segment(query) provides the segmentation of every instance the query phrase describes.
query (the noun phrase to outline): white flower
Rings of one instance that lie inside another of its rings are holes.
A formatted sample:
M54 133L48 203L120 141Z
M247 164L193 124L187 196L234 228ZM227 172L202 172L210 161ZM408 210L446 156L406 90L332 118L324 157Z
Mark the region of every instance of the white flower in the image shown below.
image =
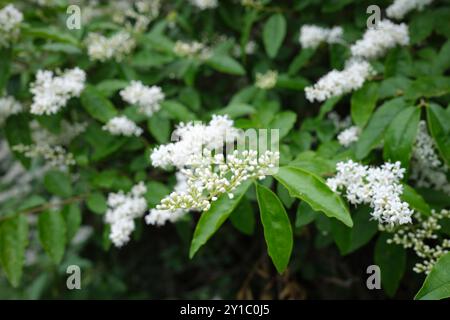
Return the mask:
M218 5L218 0L190 0L191 4L195 6L201 10L209 9L213 9L217 7Z
M123 100L131 104L136 104L139 111L149 117L159 110L161 101L164 100L164 94L159 86L153 86L149 87L144 85L139 81L131 81L131 84L124 89L119 92Z
M134 219L137 218L142 217L147 209L147 203L143 195L148 191L142 182L133 187L131 191L126 194L121 191L117 193L111 193L108 195L107 204L108 208L105 217L105 222L111 225L110 236L109 236L111 240L116 247L120 247L127 243L130 239L130 235L134 231L135 227Z
M351 160L344 162L339 162L336 167L337 171L336 176L327 180L327 183L332 190L339 193L343 192L348 201L354 205L363 204L368 204L373 210L371 216L381 224L385 223L390 225L411 223L411 218L413 211L406 202L401 201L400 197L403 191L403 188L400 182L403 177L405 170L400 167L400 162L393 163L386 163L379 167L371 167L356 163Z
M395 24L388 20L382 20L374 27L376 28L369 29L364 33L363 38L357 41L351 47L351 51L353 56L365 58L367 59L378 58L382 56L390 49L400 45L404 46L409 44L409 39L408 28L406 24Z
M15 8L11 3L0 10L0 47L8 47L10 42L14 41L18 38L20 31L20 27L19 29L20 24L23 20L23 16L21 12Z
M11 96L7 96L0 98L0 125L2 125L5 120L11 115L15 114L20 113L23 109L22 105L13 97Z
M347 147L358 140L360 132L360 128L356 126L352 126L342 131L337 137L337 138L339 142L342 146Z
M142 134L143 130L132 121L125 116L118 116L109 120L106 125L103 126L102 129L107 131L114 135L133 136L139 136Z
M159 210L155 208L149 211L148 215L145 216L145 220L147 224L152 225L160 226L165 225L167 221L171 222L175 222L182 218L184 215L188 213L188 210L181 209L171 210ZM177 182L174 189L175 192L184 192L188 190L187 177L180 172L176 173Z
M46 143L36 143L38 144L27 145L19 144L12 147L14 151L21 153L26 157L32 159L38 157L42 157L45 161L47 166L50 167L60 168L62 170L66 170L70 166L76 164L72 153L68 153L62 146L52 146Z
M196 41L190 42L177 41L175 44L174 48L174 52L177 56L184 57L193 58L197 58L201 60L205 60L209 58L211 55L211 51L207 46L202 43Z
M310 48L314 49L318 47L322 42L330 43L337 43L342 41L343 30L341 27L325 28L319 26L311 25L303 25L300 30L299 40L303 48Z
M261 89L267 90L272 89L276 85L278 77L278 72L276 71L270 70L263 74L257 72L256 77L255 86Z
M392 4L386 9L386 13L388 17L396 19L401 19L407 14L411 11L416 9L420 11L426 6L432 3L434 1L432 0L395 0L393 4Z
M226 116L214 115L208 126L198 122L180 123L175 131L173 132L172 137L176 142L160 146L153 150L151 156L152 166L165 168L173 166L181 168L188 164L193 155L201 155L204 147L211 150L221 148L225 144L234 141L238 135L238 130L233 127L233 121Z
M422 120L419 124L419 128L413 152L411 166L411 172L410 179L415 180L417 186L419 187L432 188L436 190L442 191L449 195L450 195L450 184L447 178L448 167L440 160L435 149L434 141L428 133L426 122Z
M412 271L419 273L423 273L428 274L440 257L444 255L450 251L450 239L440 239L438 232L441 228L441 220L450 218L450 211L444 209L439 212L433 210L431 215L424 217L418 213L415 216L416 224L401 226L393 230L390 228L379 228L389 232L394 232L394 237L387 242L401 245L406 249L413 249L415 253L422 261L416 264Z
M98 60L102 62L107 60L114 59L118 62L122 61L126 56L132 52L136 45L135 41L129 33L125 31L121 31L108 38L100 34L96 33L90 33L87 37L86 41L88 52L89 57L93 60Z
M78 68L73 68L75 69L67 70L60 76L54 76L53 72L40 70L37 73L35 82L31 84L31 92L33 95L33 102L30 109L30 113L38 115L48 115L57 113L61 108L65 106L68 100L73 97L78 97L81 93L85 85L86 75L84 71Z
M318 82L312 86L305 88L306 97L311 103L315 100L320 101L324 101L330 98L351 92L351 91L359 89L369 77L375 74L375 72L369 63L365 61L351 60L347 62L345 69L341 71L333 70L318 80Z
M279 160L279 152L267 151L259 156L257 151L253 150L247 151L242 151L235 150L232 154L228 154L226 158L221 154L213 154L205 150L204 155L198 156L194 155L189 168L180 170L187 178L187 185L186 190L180 191L175 191L161 200L160 204L156 206L156 210L166 210L174 212L180 209L185 210L207 211L211 207L211 203L217 200L220 195L226 194L233 199L233 191L245 181L251 179L263 179L268 175L273 174L276 169L276 165Z

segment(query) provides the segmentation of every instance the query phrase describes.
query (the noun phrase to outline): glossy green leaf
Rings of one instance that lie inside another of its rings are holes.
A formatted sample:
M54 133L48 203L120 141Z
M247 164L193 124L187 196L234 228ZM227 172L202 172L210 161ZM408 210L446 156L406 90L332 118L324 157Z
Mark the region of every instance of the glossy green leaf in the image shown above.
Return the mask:
M103 214L105 213L107 209L107 205L105 197L101 193L97 192L90 194L87 198L86 204L89 209L93 212L99 214Z
M230 74L235 75L243 75L245 74L245 70L239 62L227 55L223 54L215 54L217 55L212 55L206 62L209 66L221 72Z
M6 86L9 77L11 64L12 50L11 48L1 48L0 51L0 58L1 56L0 63L0 92L3 92L3 90Z
M417 107L408 107L397 114L397 115L387 129L385 134L383 155L385 160L392 162L400 161L403 168L408 168L410 159L417 134L420 118L421 109Z
M15 287L19 285L22 275L22 271L25 258L25 250L28 243L28 223L25 215L17 215L17 216L7 219L0 224L0 261L7 278L11 284Z
M74 203L67 205L63 208L62 213L66 226L66 233L67 243L69 243L75 235L81 226L82 218L81 212L78 204L77 203Z
M254 233L255 225L255 219L252 206L250 202L243 197L241 201L234 211L230 214L230 220L234 227L243 233L247 235L251 235Z
M263 41L265 49L269 57L274 58L277 54L280 47L285 37L286 33L286 20L282 14L274 14L269 18L264 26L263 31Z
M314 174L303 169L288 166L279 168L278 172L274 176L277 180L285 186L293 197L299 198L307 202L314 210L323 212L329 217L335 218L341 221L347 226L352 227L353 223L349 212L346 205L340 197L330 189L322 179Z
M65 223L64 218L60 212L45 211L40 213L38 219L38 230L40 242L42 246L46 252L55 264L59 264L61 261L64 254L66 241L66 227Z
M81 95L81 103L85 110L95 119L105 123L109 120L117 115L117 111L111 102L104 96L94 87L88 85L84 90Z
M190 248L189 256L192 258L200 248L204 245L226 220L235 209L251 184L251 182L247 181L241 185L233 192L234 196L233 199L229 199L228 195L224 194L217 200L213 202L210 209L202 214L196 226Z
M408 185L404 184L403 187L403 192L401 196L401 199L409 204L411 208L425 215L430 215L431 213L431 209L430 207L420 194L416 192L413 188Z
M431 271L426 278L421 288L417 294L416 293L415 299L426 300L431 300L444 299L450 297L450 252L442 256L436 263Z
M261 219L264 231L264 235L268 249L268 253L277 270L281 274L285 270L289 262L293 246L293 237L291 225L289 218L279 198L268 188L260 184L256 184L256 190L258 203L260 210Z
M358 140L355 145L355 155L358 160L361 160L367 156L373 148L374 149L381 141L385 131L391 122L400 111L406 106L404 100L401 98L397 98L386 102L374 112L366 127L362 132Z
M427 109L427 117L428 127L431 134L435 142L439 152L442 157L449 166L450 164L450 114L441 107L435 104L431 104Z
M72 192L72 188L70 176L64 172L55 170L51 170L46 173L44 177L44 185L47 190L51 193L55 195L63 197L67 197L71 196Z
M354 124L360 127L364 127L371 116L374 109L375 108L379 93L379 87L377 83L367 83L360 89L353 93L351 100L351 116Z

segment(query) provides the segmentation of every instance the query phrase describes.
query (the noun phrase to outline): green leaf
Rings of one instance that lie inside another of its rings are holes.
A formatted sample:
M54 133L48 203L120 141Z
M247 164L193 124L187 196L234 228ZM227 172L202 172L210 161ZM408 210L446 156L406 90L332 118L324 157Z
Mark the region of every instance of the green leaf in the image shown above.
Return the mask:
M0 261L7 278L13 287L18 287L22 275L22 271L25 258L25 250L28 243L28 225L26 217L23 215L18 215L3 221L0 225Z
M388 244L387 241L390 235L384 233L379 236L375 245L374 256L374 263L379 266L381 271L381 282L384 289L387 294L392 297L396 292L405 271L406 263L406 250L402 246L395 244Z
M78 40L68 33L62 31L62 30L52 27L35 27L23 26L22 29L23 34L29 36L37 38L41 38L58 42L66 43L71 44L77 46L79 45Z
M305 87L309 85L309 81L305 78L297 76L297 77L290 76L286 74L279 74L277 78L276 86L277 88L281 88L295 90L301 90L305 88Z
M348 226L352 228L353 224L349 211L341 198L329 188L321 178L312 173L300 168L287 166L279 168L278 173L273 176L287 188L292 196L304 200L316 211L322 211L329 217L333 217L341 221Z
M44 177L44 185L47 190L51 193L58 196L65 197L69 197L72 193L72 189L70 176L66 173L59 171L55 170L51 170L46 173Z
M256 184L256 190L258 203L260 210L261 219L264 231L264 235L268 249L268 253L272 260L277 270L280 274L284 272L289 262L293 246L293 237L291 225L289 218L279 198L268 188L260 184Z
M438 105L434 104L430 104L427 108L427 117L428 127L431 134L433 138L436 143L437 148L440 154L447 164L450 165L450 114L444 109Z
M4 88L5 88L9 78L11 62L12 50L11 48L3 48L1 49L0 50L0 57L2 57L0 60L0 93L2 93Z
M277 113L270 123L268 128L275 129L279 129L279 139L281 139L287 135L293 127L296 121L297 117L297 116L294 112L290 111L282 111L284 112Z
M421 195L416 192L413 188L408 185L404 184L403 187L403 192L401 196L401 199L406 202L414 209L419 212L423 213L424 215L429 216L431 213L431 209Z
M277 54L280 47L285 37L286 33L286 20L282 14L273 14L268 20L265 24L263 30L263 41L265 49L269 57L274 58Z
M378 99L379 87L377 83L367 83L360 89L353 93L351 100L351 116L353 121L356 125L360 127L364 127L370 118L375 107Z
M39 214L38 223L38 228L39 238L42 246L52 260L55 264L59 264L61 261L64 254L65 247L66 241L66 227L64 219L60 212L45 211Z
M217 200L213 202L210 209L202 214L196 226L190 248L189 257L192 258L196 253L209 239L219 228L226 220L235 209L251 184L251 181L247 181L242 184L233 192L234 196L234 199L229 199L228 195L224 194Z
M416 293L415 299L426 300L433 300L442 299L450 297L450 252L442 256L436 263L431 271L426 278L421 288L417 294Z
M410 159L417 134L420 119L421 109L417 107L409 107L402 111L399 112L387 129L385 134L383 155L385 160L392 162L400 161L403 168L408 168Z
M81 226L82 218L81 212L78 204L74 203L69 205L64 206L63 211L62 209L62 214L64 218L66 226L66 233L67 243L69 243L75 235Z
M439 97L450 93L450 77L436 76L429 76L420 78L412 82L412 83L407 89L404 96L408 99L414 100L423 97L429 98L434 97Z
M109 120L117 115L117 111L111 102L100 93L96 88L91 86L87 86L84 90L81 95L81 103L85 110L95 119L101 122L105 123Z
M196 118L195 114L194 114L185 106L178 102L170 100L166 100L161 103L161 108L166 111L170 115L172 119L174 119L178 121L183 121L185 122L195 120Z
M151 133L158 143L163 144L161 143L166 143L169 141L171 130L170 124L170 120L160 116L157 114L151 117L148 121L148 128Z
M254 233L255 225L255 219L252 206L250 202L244 198L243 198L235 210L230 214L230 220L234 227L243 233L247 235L251 235Z
M374 220L370 220L370 208L364 206L360 206L353 216L354 225L351 229L335 220L331 220L331 229L333 237L342 255L346 255L358 249L368 243L377 232L378 230L378 225Z
M213 54L211 57L206 60L206 64L220 72L226 73L234 75L243 75L245 74L245 70L239 62L227 55L223 54Z
M129 84L128 82L124 80L112 79L108 79L102 81L96 85L96 88L99 93L106 97L108 97L112 96L115 92L124 88Z
M96 192L89 195L86 202L87 207L93 212L97 214L103 214L106 212L107 208L106 200L102 193L98 193L100 192Z
M374 148L381 142L384 133L394 117L405 107L405 101L401 98L397 98L388 101L375 111L368 123L367 127L362 132L360 137L356 143L355 148L355 155L357 160L361 160L367 156L373 148Z
M311 207L307 202L303 201L301 201L297 209L296 216L295 224L295 228L298 229L314 221L318 215L318 213L314 210Z
M254 107L248 104L242 103L233 103L231 104L230 104L226 107L217 111L214 111L213 114L226 114L233 118L241 117L242 116L255 113L256 111Z

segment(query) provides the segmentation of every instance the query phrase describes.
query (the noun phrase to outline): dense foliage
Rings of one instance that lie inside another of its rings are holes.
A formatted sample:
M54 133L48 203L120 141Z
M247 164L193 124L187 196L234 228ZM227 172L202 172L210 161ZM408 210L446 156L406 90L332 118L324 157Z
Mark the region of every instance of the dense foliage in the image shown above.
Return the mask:
M375 298L440 299L450 297L450 170L450 2L444 0L378 1L326 0L271 1L267 0L140 0L99 1L33 0L0 2L0 298L253 298L274 299ZM250 147L229 152L228 148L254 129L273 134L266 150ZM81 290L67 289L68 265L81 267ZM380 267L382 290L370 286L372 265Z

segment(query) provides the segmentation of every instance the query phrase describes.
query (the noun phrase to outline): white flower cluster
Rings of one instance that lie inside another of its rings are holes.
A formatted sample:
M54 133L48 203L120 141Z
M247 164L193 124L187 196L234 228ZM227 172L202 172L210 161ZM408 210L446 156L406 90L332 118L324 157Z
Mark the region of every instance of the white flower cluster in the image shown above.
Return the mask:
M426 6L432 3L434 1L432 0L395 0L393 4L392 4L386 9L386 13L388 17L396 19L401 19L407 14L411 11L416 9L420 11Z
M132 121L125 116L118 116L110 119L107 124L102 127L102 129L108 131L113 135L134 136L139 136L142 134L143 130Z
M223 154L219 154L213 155L210 151L208 155L194 156L188 169L181 169L181 173L187 177L187 190L179 192L173 192L162 200L160 204L155 208L158 210L164 210L175 211L180 209L184 210L207 211L211 207L211 203L217 200L219 196L226 193L231 200L234 196L233 191L245 181L252 178L263 179L268 175L273 173L279 158L279 152L267 151L260 156L256 150L244 151L240 151L236 150L225 158Z
M7 96L0 98L0 125L2 125L7 118L11 115L15 114L20 113L23 109L22 105L13 97L11 96Z
M65 120L62 120L60 126L60 133L56 134L49 131L41 126L38 121L34 120L30 122L30 128L33 141L37 144L45 144L53 146L58 145L68 145L75 137L84 132L88 124L84 122L74 123L72 124Z
M403 188L400 182L403 176L405 170L400 167L400 162L392 163L386 163L379 167L369 167L350 160L346 162L339 162L336 167L337 171L336 176L327 180L327 183L332 190L339 193L344 192L345 196L349 202L355 205L362 204L368 204L373 208L372 217L381 224L385 223L390 225L410 223L413 212L407 203L401 201L400 197L403 191Z
M410 179L415 180L417 186L420 187L432 188L436 190L442 191L450 195L450 184L447 178L448 167L440 160L436 151L435 150L434 142L430 135L428 134L426 122L422 120L419 124L419 129L417 135L412 157L411 170Z
M169 210L161 210L154 208L149 211L149 213L145 217L146 224L160 226L165 225L168 221L173 223L181 219L184 215L188 213L188 210L183 209ZM179 193L187 191L187 177L180 172L177 172L176 175L177 182L174 188L174 191Z
M398 45L404 46L409 44L409 39L408 28L406 24L395 24L388 20L383 20L378 23L375 28L369 29L364 33L363 38L357 41L351 47L352 56L369 59L381 57L390 49Z
M195 41L191 42L177 41L175 45L173 50L176 55L181 57L196 58L202 60L208 59L211 55L211 51L209 47L200 42Z
M10 42L14 41L18 38L20 31L19 25L23 20L23 14L12 5L10 4L0 10L0 48L9 46Z
M361 129L357 126L352 126L348 128L339 133L338 137L337 138L339 142L342 146L347 147L358 140Z
M315 100L320 101L324 101L332 97L341 95L352 91L361 88L366 80L371 76L375 74L375 71L367 61L350 60L343 71L333 70L318 80L318 82L312 86L306 87L305 90L306 97L311 103Z
M144 195L147 191L146 186L141 182L133 187L131 191L126 194L121 191L117 193L111 193L108 195L107 204L108 208L105 217L105 222L111 225L110 234L109 236L111 240L116 247L121 247L129 241L131 233L135 230L135 225L134 218L142 217L147 209L147 203Z
M198 122L180 123L172 134L172 138L177 140L177 142L161 145L152 152L151 159L153 166L165 168L173 166L180 168L188 165L193 155L202 155L203 149L215 150L224 146L222 145L235 141L238 136L239 132L233 125L233 121L226 115L214 115L208 125Z
M433 210L431 216L425 217L417 213L415 217L418 222L411 225L402 226L395 230L390 230L388 227L386 231L394 232L394 237L387 242L401 245L406 249L413 249L415 253L422 261L416 264L413 270L417 273L423 273L428 274L431 270L439 258L450 251L450 239L442 239L439 244L434 245L430 244L439 240L438 231L441 229L440 220L450 218L450 211L445 209L438 212Z
M137 104L139 112L149 117L159 110L161 101L165 98L164 94L161 88L157 86L152 86L150 87L143 85L143 83L139 81L131 81L130 85L119 92L123 100L131 104Z
M343 29L338 26L331 28L326 28L314 25L303 25L300 30L299 40L303 48L309 48L314 49L318 47L323 41L330 44L334 43L338 43L342 41Z
M191 4L200 9L200 10L213 9L217 7L218 5L218 0L190 0Z
M112 20L117 23L124 26L127 29L131 29L136 32L144 32L147 28L151 21L158 17L161 7L161 0L155 0L148 1L140 0L136 1L122 0L111 1L111 5L106 8L110 9L105 13L112 16Z
M45 161L47 166L52 167L59 168L65 170L67 167L75 164L74 158L72 154L67 152L62 146L52 146L48 144L44 143L37 143L39 144L27 145L20 144L13 146L12 150L21 153L26 157L32 159L38 157L42 157Z
M86 75L84 71L77 67L73 69L67 70L60 76L54 76L53 71L43 70L39 70L37 73L35 82L31 84L31 92L33 95L33 102L30 109L30 113L38 115L48 115L57 113L61 108L65 106L69 99L73 97L78 97L81 93L85 85Z
M87 37L86 42L88 53L91 60L98 60L102 62L112 59L114 59L118 62L122 61L126 56L132 52L136 45L136 43L132 36L128 32L124 31L120 31L109 38L97 33L89 33Z
M261 73L257 73L256 76L255 86L260 89L267 90L272 89L276 85L278 77L278 72L276 71L270 70L263 74Z

